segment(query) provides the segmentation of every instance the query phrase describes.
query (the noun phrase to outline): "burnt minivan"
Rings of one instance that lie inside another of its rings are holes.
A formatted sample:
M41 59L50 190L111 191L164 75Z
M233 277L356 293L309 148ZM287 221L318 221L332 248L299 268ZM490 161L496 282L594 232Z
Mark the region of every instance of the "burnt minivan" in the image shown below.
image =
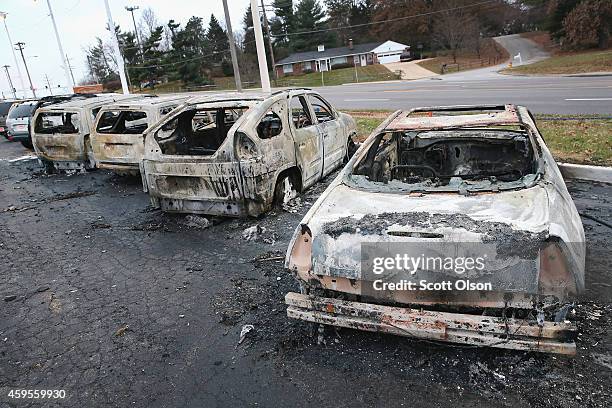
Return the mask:
M168 212L176 212L234 216L256 216L270 209L274 202L281 202L310 186L340 166L350 153L356 131L355 121L348 115L339 112L316 92L305 89L279 91L272 94L244 93L231 93L201 96L192 99L145 132L145 151L141 169L144 189L149 192L153 206Z
M139 174L139 166L144 154L144 139L143 134L150 125L154 124L186 100L189 96L167 96L160 97L121 101L105 106L99 111L95 125L91 135L91 142L97 167L111 170L121 174Z
M92 147L90 134L95 122L97 113L104 106L122 100L126 101L130 99L142 98L142 96L134 95L107 94L107 95L84 96L62 103L40 108L36 112L33 117L33 125L32 140L34 149L39 159L47 171L66 170L86 170L95 168L95 160Z

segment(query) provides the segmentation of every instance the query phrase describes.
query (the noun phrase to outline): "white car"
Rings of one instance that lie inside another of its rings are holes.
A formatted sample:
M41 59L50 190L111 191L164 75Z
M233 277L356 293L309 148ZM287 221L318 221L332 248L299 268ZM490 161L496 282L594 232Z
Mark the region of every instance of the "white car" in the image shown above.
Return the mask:
M527 109L508 105L419 108L411 111L397 111L375 130L301 221L288 248L286 266L301 283L302 292L286 295L289 316L314 322L449 342L569 354L575 353L576 324L566 320L573 301L584 290L585 238L580 217L554 160ZM466 254L475 254L468 266Z

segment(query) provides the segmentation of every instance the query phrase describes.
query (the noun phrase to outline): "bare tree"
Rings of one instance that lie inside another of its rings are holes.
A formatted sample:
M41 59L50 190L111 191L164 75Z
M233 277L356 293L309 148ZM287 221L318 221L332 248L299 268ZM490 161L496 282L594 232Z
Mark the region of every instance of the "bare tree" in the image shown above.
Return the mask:
M151 7L146 7L142 12L142 13L139 25L139 30L143 43L148 39L153 31L160 25L156 15Z
M479 36L479 26L478 21L474 15L467 9L461 7L466 5L465 1L461 0L446 0L441 2L440 8L447 11L436 14L433 23L433 33L432 37L433 41L438 47L449 51L455 64L459 50L472 46L472 48L478 50L477 43Z

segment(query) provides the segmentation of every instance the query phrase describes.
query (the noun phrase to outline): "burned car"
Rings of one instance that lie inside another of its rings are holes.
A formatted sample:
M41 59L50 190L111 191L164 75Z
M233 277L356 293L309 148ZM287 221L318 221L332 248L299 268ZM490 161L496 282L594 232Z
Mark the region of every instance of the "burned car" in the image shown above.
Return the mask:
M111 170L123 174L138 174L140 164L144 155L144 139L143 134L148 127L157 122L163 117L186 100L188 96L165 96L123 101L105 106L99 111L95 125L91 134L91 143L97 167Z
M90 132L94 125L98 111L105 105L121 100L127 100L143 97L138 95L100 94L102 95L81 95L66 102L38 108L32 118L33 129L32 136L32 144L39 159L47 171L64 170L82 170L95 168L95 160L92 149Z
M567 319L575 298L584 288L585 251L583 226L557 166L534 122L534 118L525 107L505 106L468 106L425 108L395 112L374 131L301 221L288 248L285 265L301 283L301 293L287 293L288 316L312 322L454 343L569 354L575 353L576 325ZM466 254L476 255L468 268Z
M234 93L196 97L145 132L145 153L141 171L145 191L149 192L153 206L168 212L178 212L233 216L256 216L268 210L274 202L282 202L296 193L307 188L340 166L349 153L356 130L355 122L351 117L336 110L316 92L304 89L280 91L272 94Z

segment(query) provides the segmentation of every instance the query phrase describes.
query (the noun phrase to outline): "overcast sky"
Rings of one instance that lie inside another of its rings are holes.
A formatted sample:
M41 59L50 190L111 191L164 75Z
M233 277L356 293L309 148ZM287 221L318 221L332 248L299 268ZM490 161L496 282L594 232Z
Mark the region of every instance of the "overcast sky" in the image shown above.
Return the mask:
M8 13L6 21L13 43L25 42L24 52L33 83L39 96L48 94L45 90L45 73L54 89L59 84L64 86L66 81L47 6L47 0L0 0L0 11ZM103 0L50 0L64 49L69 56L76 82L86 76L86 61L84 48L94 44L96 36L107 39L110 34L105 30L106 16ZM193 15L202 17L207 25L212 12L223 24L224 16L221 0L109 0L113 20L124 30L128 31L133 29L130 13L125 10L125 6L140 6L139 10L135 11L135 16L139 21L142 10L148 7L152 8L161 24L165 24L171 19L184 23ZM9 71L15 88L21 88L4 27L0 27L0 66L10 65ZM234 32L241 29L242 18L250 0L228 0ZM4 69L0 70L0 89L6 97L12 97ZM27 78L19 53L17 53L25 87L29 89Z

